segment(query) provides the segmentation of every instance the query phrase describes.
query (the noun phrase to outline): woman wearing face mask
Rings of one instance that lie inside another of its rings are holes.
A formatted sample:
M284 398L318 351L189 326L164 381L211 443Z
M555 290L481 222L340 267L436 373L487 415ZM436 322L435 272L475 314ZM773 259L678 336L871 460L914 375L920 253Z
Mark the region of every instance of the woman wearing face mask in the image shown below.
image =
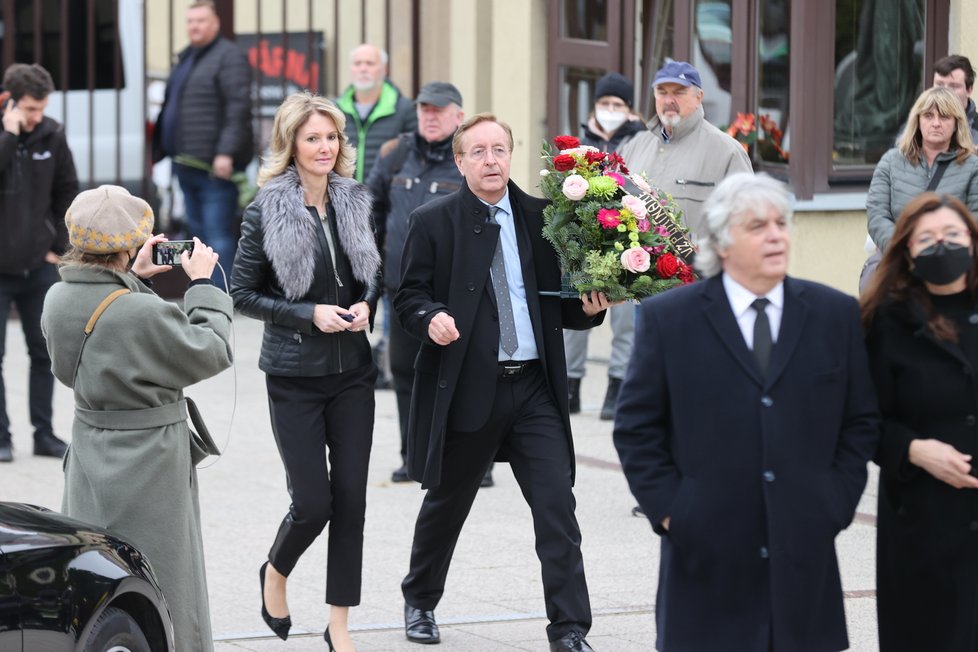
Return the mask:
M631 136L646 129L643 117L631 111L634 95L632 82L621 74L612 72L600 77L595 86L595 102L594 109L586 124L582 125L581 143L606 152L617 151ZM610 308L610 321L613 334L612 348L607 389L600 416L604 420L613 420L618 393L632 349L634 326L634 305L622 304ZM580 383L585 373L589 331L564 330L564 339L568 370L568 386L570 413L579 413L581 408L580 395Z
M878 270L862 298L862 313L874 378L879 395L883 429L876 461L880 466L877 551L877 608L881 652L930 650L974 652L978 642L978 510L978 470L974 457L978 451L978 274L975 252L978 230L975 219L962 202L952 196L925 193L910 202L897 220L889 248L885 251Z

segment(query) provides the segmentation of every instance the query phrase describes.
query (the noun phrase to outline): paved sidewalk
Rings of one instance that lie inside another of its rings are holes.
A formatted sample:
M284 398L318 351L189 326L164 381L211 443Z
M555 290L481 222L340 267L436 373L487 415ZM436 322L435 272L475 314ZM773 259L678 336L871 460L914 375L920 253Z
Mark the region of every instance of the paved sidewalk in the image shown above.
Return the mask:
M200 471L204 543L214 632L217 651L325 650L322 633L328 619L324 601L326 541L322 536L301 560L289 582L289 604L295 627L287 644L271 636L261 619L257 572L288 505L284 474L270 430L263 374L256 369L262 325L240 316L235 323L236 367L187 391L203 409L212 433L225 453L216 464ZM630 515L633 504L611 443L612 424L597 419L604 393L610 329L604 325L592 334L589 367L583 385L583 413L573 417L578 460L577 501L594 621L588 640L600 652L652 651L659 542L646 521ZM540 568L535 556L529 512L507 464L496 465L496 486L480 492L457 547L444 598L436 613L442 630L442 645L432 650L467 652L506 650L547 651ZM368 487L362 605L351 611L351 626L360 652L422 650L405 640L399 584L407 568L413 525L423 494L415 484L390 484L390 473L399 462L396 410L392 391L377 392L376 424ZM7 324L7 353L3 367L15 448L15 463L0 465L0 500L29 502L58 509L64 481L58 461L32 457L26 393L28 363L19 322ZM876 475L872 477L856 523L838 538L852 651L877 651L875 625L874 560ZM59 384L56 391L55 425L59 435L70 437L72 402L71 391Z

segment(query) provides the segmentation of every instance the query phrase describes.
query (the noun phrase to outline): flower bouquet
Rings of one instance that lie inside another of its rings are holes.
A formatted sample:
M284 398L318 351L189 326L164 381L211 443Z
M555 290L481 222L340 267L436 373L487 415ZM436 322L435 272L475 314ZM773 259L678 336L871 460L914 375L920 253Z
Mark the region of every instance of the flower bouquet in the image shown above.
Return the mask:
M578 139L570 136L558 136L553 142L556 153L545 143L543 156L548 166L541 171L540 187L551 203L544 211L544 236L556 249L564 275L564 284L571 296L590 291L603 291L611 301L637 300L695 280L691 264L694 251L680 218L681 212L672 196L650 187L645 179L638 175L631 175L618 153L605 153L593 147L581 145ZM626 177L641 193L640 197L625 191Z
M783 133L769 114L761 114L757 120L753 113L738 113L733 123L726 128L725 132L739 142L750 155L752 146L756 144L760 151L761 158L766 161L777 162L787 162L790 154L782 148Z

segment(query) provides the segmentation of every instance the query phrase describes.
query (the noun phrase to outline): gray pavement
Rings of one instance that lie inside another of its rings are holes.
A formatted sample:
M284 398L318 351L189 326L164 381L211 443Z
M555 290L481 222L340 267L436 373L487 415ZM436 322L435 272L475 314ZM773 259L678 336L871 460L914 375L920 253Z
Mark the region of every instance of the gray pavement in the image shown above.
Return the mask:
M321 536L299 563L289 581L289 601L294 627L287 644L273 637L260 618L257 573L288 504L284 475L270 430L263 375L256 369L262 325L240 316L235 321L236 367L187 391L201 405L213 435L226 452L217 463L200 471L203 531L213 627L217 651L325 650L322 633L328 618L324 603L326 538ZM654 606L659 544L647 521L630 516L633 504L611 443L612 424L597 419L605 388L610 329L607 325L593 331L587 377L583 380L583 413L572 418L578 458L577 507L594 620L588 639L598 652L636 652L654 649ZM440 650L462 652L506 650L544 651L548 649L539 565L535 556L529 511L507 465L496 465L496 486L481 491L458 544L444 597L436 613L443 633ZM390 473L399 462L396 408L392 391L377 392L376 424L368 486L362 604L351 611L351 629L360 652L421 650L404 638L400 583L408 563L413 525L423 495L416 484L390 484ZM3 366L15 451L14 464L0 464L0 500L28 502L58 509L64 484L59 461L32 457L26 393L28 362L18 321L7 324L7 352ZM852 651L876 651L874 560L876 478L873 473L855 523L838 540ZM71 391L59 384L56 390L55 423L59 435L70 438L72 407Z

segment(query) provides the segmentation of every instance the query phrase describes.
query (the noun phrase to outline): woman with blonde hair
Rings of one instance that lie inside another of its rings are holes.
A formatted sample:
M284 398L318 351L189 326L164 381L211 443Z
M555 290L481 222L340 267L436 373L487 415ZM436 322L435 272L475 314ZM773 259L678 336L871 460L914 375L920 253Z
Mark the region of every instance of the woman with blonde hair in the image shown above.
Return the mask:
M867 215L869 236L880 251L885 251L894 231L895 221L909 201L926 190L935 191L955 197L965 203L972 212L978 211L978 161L968 121L960 101L952 91L942 87L933 87L922 92L911 109L904 129L896 146L884 154L874 172L867 198Z
M381 260L374 241L371 197L367 188L351 179L356 156L344 133L345 115L329 100L306 92L290 95L277 110L272 129L270 152L259 175L260 191L245 212L231 286L235 307L246 315L266 322L258 367L265 372L272 428L285 469L292 502L260 573L263 619L278 636L286 640L291 624L286 598L286 582L299 558L329 523L326 601L332 607L324 637L331 650L354 650L348 631L348 607L359 605L367 473L374 420L374 383L377 373L365 331L371 325L379 293Z

